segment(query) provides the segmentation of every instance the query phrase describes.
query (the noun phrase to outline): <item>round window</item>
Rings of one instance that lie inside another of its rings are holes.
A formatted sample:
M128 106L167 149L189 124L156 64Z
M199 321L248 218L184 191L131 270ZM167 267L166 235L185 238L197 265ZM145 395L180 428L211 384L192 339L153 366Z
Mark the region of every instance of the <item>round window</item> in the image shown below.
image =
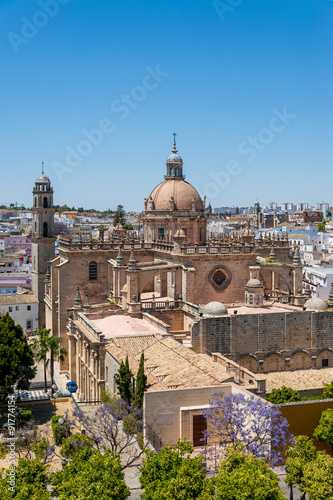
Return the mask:
M215 266L210 272L208 276L208 279L211 285L217 290L223 290L227 288L231 281L232 277L231 273L226 267L222 266Z

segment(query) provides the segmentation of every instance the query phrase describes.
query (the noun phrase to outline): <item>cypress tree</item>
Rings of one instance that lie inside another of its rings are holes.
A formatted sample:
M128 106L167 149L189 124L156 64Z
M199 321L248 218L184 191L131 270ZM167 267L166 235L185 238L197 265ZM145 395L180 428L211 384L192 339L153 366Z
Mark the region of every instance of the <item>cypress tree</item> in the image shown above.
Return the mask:
M144 393L147 388L147 377L144 372L144 353L142 352L140 360L139 368L137 373L134 400L134 404L136 408L140 408L140 410L143 406L143 403Z
M128 356L126 356L125 364L122 359L118 372L114 376L115 381L120 397L130 406L132 402L133 393L132 384L132 379L133 375L129 367Z

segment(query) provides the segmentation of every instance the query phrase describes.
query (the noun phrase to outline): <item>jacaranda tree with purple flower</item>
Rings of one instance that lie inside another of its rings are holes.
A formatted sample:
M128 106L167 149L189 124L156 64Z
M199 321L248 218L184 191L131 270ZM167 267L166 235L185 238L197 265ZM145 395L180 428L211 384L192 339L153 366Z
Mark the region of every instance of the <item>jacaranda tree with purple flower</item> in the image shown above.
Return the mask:
M207 428L204 441L206 458L207 462L212 460L217 464L218 460L224 458L226 446L243 451L245 454L250 453L256 458L263 459L273 467L284 462L282 453L290 444L293 438L288 429L289 425L277 407L258 397L245 395L241 393L235 394L225 394L221 391L213 394L209 404L209 408L203 412L207 421Z

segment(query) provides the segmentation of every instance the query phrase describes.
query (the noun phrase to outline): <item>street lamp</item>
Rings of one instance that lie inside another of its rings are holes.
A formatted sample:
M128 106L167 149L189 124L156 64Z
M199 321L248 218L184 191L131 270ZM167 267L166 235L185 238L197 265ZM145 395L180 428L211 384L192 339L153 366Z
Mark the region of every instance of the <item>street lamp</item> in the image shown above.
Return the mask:
M55 406L55 396L57 388L56 384L53 384L52 387L52 396L54 400L54 408Z

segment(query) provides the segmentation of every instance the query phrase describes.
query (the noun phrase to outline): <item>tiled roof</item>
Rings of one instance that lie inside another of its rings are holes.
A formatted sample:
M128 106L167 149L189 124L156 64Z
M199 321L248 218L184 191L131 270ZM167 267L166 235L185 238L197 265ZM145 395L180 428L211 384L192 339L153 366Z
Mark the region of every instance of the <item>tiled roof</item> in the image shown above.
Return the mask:
M12 294L4 295L0 294L0 306L3 305L8 305L27 304L31 304L38 303L38 299L31 293L26 293L28 294Z
M295 390L307 390L323 388L324 384L332 382L333 378L333 368L326 368L322 369L311 369L307 370L285 371L273 372L265 374L266 380L266 389L269 394L274 389L280 388L283 386L289 387Z
M144 350L145 362L145 370L146 374L152 376L154 380L153 390L219 385L231 378L221 367L204 359L172 338L170 337L164 337L160 340L154 338L150 336L145 348L145 342L144 337L141 337L142 346ZM111 354L120 362L128 353L130 366L136 360L134 373L136 373L141 354L141 350L134 354L138 346L133 343L134 339L124 337L120 339L116 338L113 341L120 350L115 349L114 345L111 344L105 348ZM156 389L158 382L161 389Z
M145 350L158 342L154 336L138 336L134 337L117 337L116 342L117 345L122 348L125 349L128 354L134 357L139 354L141 357L141 351Z

